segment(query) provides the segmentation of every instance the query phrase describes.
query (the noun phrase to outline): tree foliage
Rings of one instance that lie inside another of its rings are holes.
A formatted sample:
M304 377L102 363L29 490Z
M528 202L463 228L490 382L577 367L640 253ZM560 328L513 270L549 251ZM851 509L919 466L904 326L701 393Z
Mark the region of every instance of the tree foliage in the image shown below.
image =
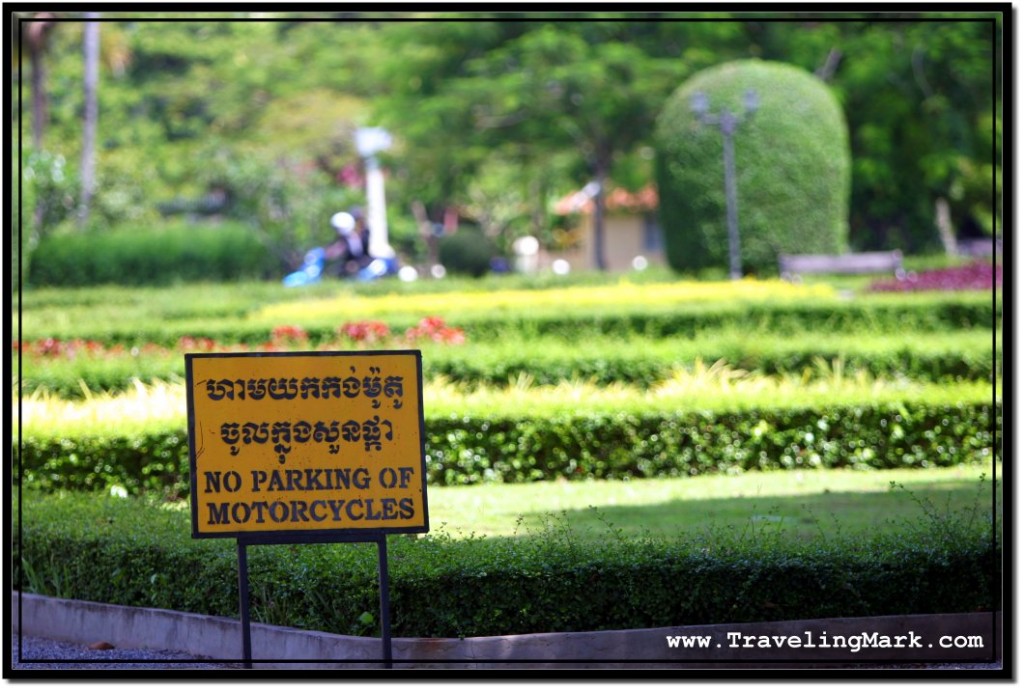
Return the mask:
M649 178L652 122L674 88L700 70L736 59L755 57L789 63L818 73L844 106L853 153L850 243L856 249L897 246L909 251L937 246L935 203L944 199L959 234L999 232L1001 160L1002 22L997 12L823 15L777 12L767 19L743 13L593 12L368 12L346 11L257 13L241 11L207 17L170 12L103 12L93 226L159 221L161 204L208 195L209 171L222 158L255 158L285 174L316 167L330 186L357 193L359 160L350 135L358 126L385 126L395 135L395 147L381 157L388 171L389 217L397 228L413 227L410 205L420 201L435 222L452 206L463 209L463 221L504 226L503 234L541 234L551 227L550 201L593 180L630 188ZM84 13L63 10L48 27L44 51L33 51L18 31L12 46L12 88L26 97L10 116L24 135L22 165L29 154L65 161L67 179L78 179L82 145ZM31 59L38 60L46 119L36 125L46 136L32 144ZM36 239L70 221L23 214ZM500 188L503 212L488 216L480 201ZM40 201L54 210L64 204L62 196ZM20 167L24 181L34 164Z
M526 18L497 23L497 15L481 15L487 22L445 22L425 29L402 27L397 32L402 39L415 32L415 41L396 40L396 50L386 69L396 87L386 100L385 118L404 134L411 149L438 157L424 162L411 153L406 162L420 177L453 190L449 197L463 204L486 160L503 159L529 169L528 184L509 178L518 187L525 206L546 204L545 198L581 187L590 180L598 182L595 229L601 239L602 191L611 183L614 170L649 142L654 119L662 103L690 66L710 59L708 52L691 50L697 30L691 23L654 22L649 14L630 21L620 15L590 13L571 23ZM572 162L565 169L555 170L549 163L561 152L570 153ZM605 259L599 242L594 262L602 267Z
M880 16L829 23L818 20L794 23L748 22L747 31L762 48L763 57L790 62L819 73L840 99L849 122L853 157L851 219L851 244L860 249L898 246L907 251L938 248L934 202L940 198L950 202L954 224L962 235L977 235L999 231L1001 189L992 190L1001 178L1002 18L992 13L970 12Z

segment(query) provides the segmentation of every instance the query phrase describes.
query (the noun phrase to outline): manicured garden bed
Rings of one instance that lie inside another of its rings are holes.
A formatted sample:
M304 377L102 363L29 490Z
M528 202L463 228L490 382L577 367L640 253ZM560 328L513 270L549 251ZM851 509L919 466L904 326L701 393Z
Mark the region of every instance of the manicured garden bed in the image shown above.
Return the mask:
M711 535L707 540L620 540L611 531L605 541L578 540L568 525L556 525L529 538L499 539L394 537L389 540L393 635L424 637L482 636L549 631L580 631L791 619L982 611L999 609L997 570L1003 552L985 520L925 523L904 533L869 539L808 542L799 547L783 546L760 533ZM84 495L27 495L22 506L15 580L33 592L61 597L238 617L236 550L233 540L191 540L187 512L150 506L139 501ZM344 634L377 634L376 550L368 545L283 545L250 548L249 567L253 617L255 621Z
M729 383L727 370L699 385L693 377L643 395L636 390L583 387L543 387L461 393L456 389L428 389L425 446L428 482L439 485L567 479L613 479L629 477L677 477L742 470L838 467L881 468L946 466L988 460L1000 449L1002 407L989 383L913 387L824 383L816 388L798 380L790 383L752 378ZM44 404L23 423L17 451L19 478L27 488L94 490L118 486L130 493L155 492L172 497L184 496L188 485L188 437L183 418L183 392L179 386L175 395L161 389L151 398L106 399L110 409L79 424ZM69 409L75 411L104 410L100 404L85 403ZM156 417L146 417L145 401L155 408ZM49 421L66 417L65 429Z
M16 532L19 537L15 579L33 593L237 617L235 548L231 540L191 540L187 500L189 485L183 368L184 352L415 348L423 351L426 469L431 489L470 492L483 484L516 483L523 488L659 479L677 483L778 470L798 476L835 467L853 471L1001 468L1002 402L1001 301L984 292L842 295L825 285L792 286L776 282L680 282L668 279L612 284L606 279L544 287L509 283L490 293L477 287L446 293L439 284L373 286L321 285L299 293L271 285L182 287L174 291L134 290L31 291L24 296L23 330L14 345L23 399L15 406ZM445 533L436 514L428 537L390 537L395 636L459 636L998 609L999 512L981 492L969 516L926 504L923 520L887 530L779 539L787 523L770 521L660 538L609 527L604 535L576 533L570 513L521 535L486 538ZM376 633L376 552L365 544L255 547L249 559L255 620L351 635Z

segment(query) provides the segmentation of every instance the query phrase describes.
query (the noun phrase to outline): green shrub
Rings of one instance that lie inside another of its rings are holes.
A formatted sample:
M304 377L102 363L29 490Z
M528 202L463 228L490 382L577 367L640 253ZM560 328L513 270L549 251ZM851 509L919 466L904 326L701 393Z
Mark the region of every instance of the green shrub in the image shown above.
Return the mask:
M51 491L70 489L78 491L97 491L119 486L132 494L153 493L170 498L187 496L189 488L188 439L185 430L134 434L129 436L101 435L75 438L57 437L44 440L27 437L22 438L19 456L22 486Z
M171 226L153 229L122 229L109 231L69 232L45 237L31 257L30 279L33 286L83 286L107 284L130 285L165 285L177 282L230 281L246 278L264 278L278 274L277 261L260 243L252 231L237 223L208 226Z
M722 360L731 367L770 375L812 373L814 377L829 376L836 370L848 374L862 372L875 378L908 378L922 381L985 380L1002 375L1002 350L998 341L993 363L992 334L981 329L934 335L928 338L839 335L810 331L800 338L780 338L765 336L750 344L749 334L710 334L694 339L592 338L585 350L557 338L508 339L457 346L422 344L425 381L441 376L460 383L502 386L524 377L540 386L570 380L592 381L597 384L628 383L642 387L653 385L670 377L677 367L691 368L698 359L708 363ZM78 399L89 393L130 390L135 381L172 381L184 379L184 359L180 350L153 353L28 357L23 360L21 390L24 396L41 389L66 399Z
M870 540L801 543L800 547L784 547L766 533L710 535L695 541L626 540L613 532L604 540L580 541L568 526L553 523L539 533L513 539L455 539L445 535L389 538L390 583L393 635L431 637L506 635L537 632L606 630L813 618L990 611L1000 607L994 572L1002 553L985 521L958 517L907 527ZM14 583L39 594L133 606L156 607L221 616L238 617L235 547L233 540L191 540L188 513L121 499L86 495L26 496L19 517L20 554L14 554ZM378 635L375 549L370 545L266 545L249 549L251 604L254 621L341 634Z
M721 413L706 412L551 415L541 418L478 418L466 416L430 420L427 426L428 481L435 484L458 485L485 482L522 482L557 479L604 479L678 477L709 473L806 468L898 468L946 466L973 461L993 452L1001 418L990 406L960 404L952 406L839 406L829 409L751 410Z
M974 403L902 405L882 403L811 408L673 412L669 410L579 414L538 412L532 416L460 415L427 418L425 428L428 483L435 485L468 485L484 482L681 477L708 473L805 468L900 468L949 466L1001 457L998 443L1002 422L1002 404ZM188 491L188 439L183 428L124 436L114 432L78 438L25 436L16 450L22 487L52 491L63 489L93 491L117 485L132 494L153 493L170 497L184 497Z
M809 332L826 331L836 333L892 333L931 332L980 327L992 327L1001 320L1002 302L993 303L992 296L982 293L971 295L933 295L919 302L875 299L836 303L826 300L801 300L788 303L695 305L686 307L593 310L585 314L575 313L566 307L561 312L480 316L457 323L466 331L468 340L500 337L511 332L525 336L544 335L556 336L578 343L593 335L638 335L650 338L677 336L693 337L717 329L743 330L751 334L769 333L781 336L801 336Z
M713 114L726 109L737 115L743 110L743 94L749 88L758 92L760 103L757 113L740 124L734 137L738 217L743 269L772 274L777 271L777 253L839 253L847 246L851 162L847 130L841 107L824 83L793 65L742 59L699 72L673 93L658 120L655 135L660 212L668 263L679 272L729 266L722 146L724 139L717 125L701 124L691 109L691 97L698 91L707 95Z
M449 325L464 329L469 343L510 338L525 340L539 336L554 336L576 344L597 336L661 338L676 336L691 338L719 329L785 337L804 337L807 333L880 334L929 333L1000 326L1003 301L983 292L968 293L884 294L858 297L852 300L806 299L749 304L722 303L657 306L574 307L567 304L556 309L466 314L437 312ZM172 347L184 336L211 338L223 344L263 344L280 321L260 321L248 315L241 298L230 307L217 308L216 292L210 289L210 304L206 308L173 300L157 314L148 314L136 303L90 306L90 319L76 318L82 310L66 307L24 312L21 335L23 342L49 338L67 340L75 338L92 339L105 344L143 345L149 343ZM350 318L332 317L300 322L314 344L336 338L339 325ZM418 323L426 314L389 314L387 321L392 333L401 333ZM149 299L153 293L145 292L141 299ZM118 316L132 312L130 320Z
M119 392L129 390L136 382L174 381L184 379L183 355L177 354L164 356L134 357L129 355L118 357L42 358L23 362L21 392L24 397L38 391L44 391L67 400L80 399L87 395L102 392Z
M463 229L452 235L442 237L438 245L439 261L449 271L455 274L465 274L475 277L482 276L490 271L491 260L499 254L497 246L491 239L478 232Z
M815 378L827 374L824 367L841 369L848 375L857 372L890 379L900 377L924 381L985 380L1001 373L1002 351L997 347L993 363L992 333L981 330L943 334L928 339L806 332L802 337L782 338L765 335L752 344L748 333L703 334L693 339L671 337L657 340L625 337L590 338L585 348L557 338L508 339L476 345L471 343L461 347L424 347L424 375L428 380L438 374L461 383L503 385L524 377L540 385L576 380L591 381L600 385L627 383L643 387L651 386L670 377L677 368L692 368L698 359L706 363L723 361L731 367L770 375L812 373Z

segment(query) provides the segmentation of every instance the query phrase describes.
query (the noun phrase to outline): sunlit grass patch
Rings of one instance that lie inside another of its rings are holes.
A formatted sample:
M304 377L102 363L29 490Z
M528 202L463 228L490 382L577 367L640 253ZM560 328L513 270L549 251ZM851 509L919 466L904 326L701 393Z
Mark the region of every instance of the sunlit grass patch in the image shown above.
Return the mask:
M495 537L526 536L553 522L561 522L585 539L607 539L611 528L630 538L650 537L672 539L721 533L737 537L752 533L771 534L791 543L893 533L937 519L992 522L993 465L973 464L946 468L860 471L847 469L753 472L741 474L619 481L558 482L430 488L431 522L435 529L453 535ZM1001 466L995 466L996 481L1001 483Z

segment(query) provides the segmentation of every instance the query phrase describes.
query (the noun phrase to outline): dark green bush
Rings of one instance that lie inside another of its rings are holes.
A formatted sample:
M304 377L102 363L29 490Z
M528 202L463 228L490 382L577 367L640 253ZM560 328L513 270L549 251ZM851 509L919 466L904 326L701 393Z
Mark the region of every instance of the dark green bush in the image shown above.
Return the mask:
M743 538L712 534L692 541L626 540L612 533L607 540L580 541L567 526L554 525L539 533L513 539L454 539L445 535L389 538L390 583L393 635L432 637L481 636L557 631L583 631L814 618L965 612L996 609L1000 606L994 573L1002 555L985 520L958 519L936 526L930 520L868 540L807 543L785 548L768 536L752 533ZM96 495L32 496L24 498L19 530L21 553L14 555L14 583L39 594L133 606L156 607L221 616L238 617L235 547L233 540L190 540L189 513ZM282 545L249 548L251 607L255 621L342 634L378 635L375 549L369 545Z
M698 91L707 95L713 114L726 109L737 115L743 111L743 92L756 89L761 103L755 115L739 125L734 138L738 216L743 269L769 274L777 271L777 253L839 253L847 246L851 162L847 130L841 107L824 83L794 65L742 59L697 73L672 95L658 119L655 135L660 214L669 265L681 272L729 265L722 145L724 140L717 125L701 124L691 110L691 96Z
M189 487L188 438L184 430L123 436L56 437L43 440L26 437L21 440L20 455L16 457L20 463L22 486L51 491L66 489L81 491L104 490L118 485L133 493L155 493L170 498L187 496Z
M723 413L697 412L606 413L515 418L458 416L427 419L425 444L430 485L465 485L483 482L523 482L558 479L602 479L676 477L729 471L844 467L867 468L941 467L976 461L1000 450L996 443L1002 426L1002 405L960 403L955 405L876 405L838 406L828 409L771 409ZM154 493L175 498L188 495L187 436L183 429L128 436L96 436L71 439L26 437L21 440L18 470L23 487L46 490L100 490L117 484L133 494Z
M490 270L491 262L499 253L496 245L491 239L478 232L463 229L452 235L442 237L438 243L439 260L446 269L455 274L465 274L475 277L483 276Z
M431 419L427 425L428 480L433 484L456 485L483 482L522 482L557 479L604 479L674 477L741 470L854 467L859 468L899 468L949 466L979 459L994 449L993 429L1001 426L1000 405L994 414L990 406L959 404L955 406L837 406L831 409L756 410L728 413L695 412L679 413L566 415L537 418L469 418Z
M154 229L124 229L75 233L69 232L45 237L31 257L30 278L32 286L83 286L107 284L130 285L165 285L177 282L226 281L270 277L279 273L277 260L259 241L252 231L239 224L172 226Z

